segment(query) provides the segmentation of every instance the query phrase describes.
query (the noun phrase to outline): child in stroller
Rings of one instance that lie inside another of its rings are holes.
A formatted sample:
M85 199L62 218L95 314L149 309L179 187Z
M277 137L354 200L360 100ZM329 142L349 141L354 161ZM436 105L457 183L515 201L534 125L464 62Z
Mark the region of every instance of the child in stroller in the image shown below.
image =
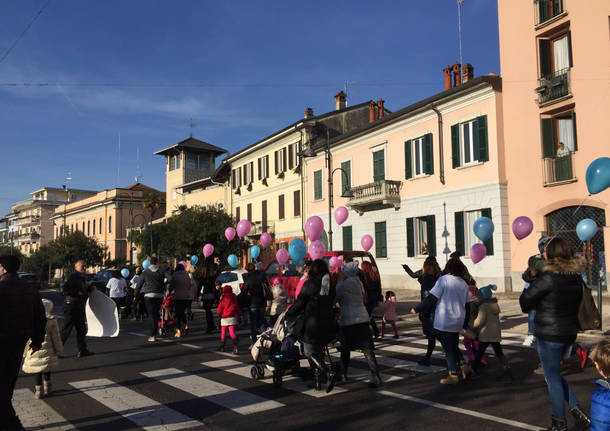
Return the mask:
M159 331L159 335L165 335L174 331L176 326L175 314L174 299L173 294L169 293L164 297L162 304L160 312L160 318L158 322Z

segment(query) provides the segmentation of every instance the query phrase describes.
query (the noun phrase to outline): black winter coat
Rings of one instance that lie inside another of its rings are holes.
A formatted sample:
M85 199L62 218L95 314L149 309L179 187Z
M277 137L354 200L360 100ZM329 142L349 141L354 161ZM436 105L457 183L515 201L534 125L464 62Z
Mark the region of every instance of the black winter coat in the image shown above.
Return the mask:
M250 308L266 308L266 304L267 300L265 297L265 291L264 286L267 282L266 276L259 271L253 271L248 273L244 283L244 287L247 293L250 298Z
M577 257L568 261L558 258L548 261L544 267L542 272L520 296L520 304L523 312L528 313L531 309L536 309L535 324L535 335L542 340L563 343L572 343L576 338L579 328L578 313L582 295L583 281L581 275L585 268L585 259Z
M73 272L66 281L63 286L62 292L64 297L80 299L86 301L88 294L88 289L86 277L82 274L78 272Z
M363 283L366 295L366 304L375 304L383 301L380 279L374 280L367 275L368 274L363 273Z

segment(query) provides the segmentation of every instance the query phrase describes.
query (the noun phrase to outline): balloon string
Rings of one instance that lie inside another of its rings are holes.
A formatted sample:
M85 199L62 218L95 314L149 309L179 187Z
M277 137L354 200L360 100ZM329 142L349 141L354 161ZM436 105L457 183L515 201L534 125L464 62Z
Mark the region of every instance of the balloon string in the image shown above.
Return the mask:
M590 195L589 196L585 196L585 197L581 202L577 208L575 210L573 214L573 216L576 215L576 214L580 209L584 203L588 198Z

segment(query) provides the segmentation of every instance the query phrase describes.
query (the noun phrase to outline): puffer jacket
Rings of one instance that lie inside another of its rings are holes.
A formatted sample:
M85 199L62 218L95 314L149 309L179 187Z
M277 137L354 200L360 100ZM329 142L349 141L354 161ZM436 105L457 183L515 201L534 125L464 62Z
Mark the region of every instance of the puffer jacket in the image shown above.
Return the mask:
M274 285L272 288L273 299L271 305L270 316L278 316L286 310L287 306L287 302L288 296L286 291L280 283L279 285Z
M365 293L364 288L360 280L357 276L349 276L337 284L336 291L336 299L340 306L340 315L339 322L340 326L347 326L369 322L369 317L364 303Z
M46 330L46 334L44 340L40 349L33 353L29 350L30 342L27 343L24 353L24 360L22 368L25 373L34 373L49 372L56 369L59 361L58 356L63 355L63 346L60 335L58 324L54 316L47 317Z
M136 287L137 290L145 294L152 294L163 295L165 287L164 284L164 274L160 271L158 266L152 264L147 270L143 271L139 280Z
M242 314L241 310L238 304L237 298L232 289L231 286L224 286L222 296L219 302L217 310L218 315L223 319L228 318L236 317Z
M174 295L175 300L193 300L193 289L191 285L191 280L187 272L183 270L175 271L170 282L170 291L172 291Z
M244 287L247 293L250 298L250 308L266 308L266 302L264 285L268 283L266 278L264 274L258 271L252 271L247 274L244 283Z
M496 297L490 299L480 299L477 316L471 324L471 328L477 335L477 340L481 342L486 342L490 343L497 342L501 342L501 331L499 314L500 310Z
M574 259L566 260L558 258L549 261L543 266L543 271L520 296L520 303L522 311L526 313L534 309L536 310L535 325L535 335L542 340L561 343L572 343L576 338L579 328L578 313L582 295L583 281L581 275L585 268L586 262L582 257L575 257Z
M591 422L590 431L605 431L610 430L610 379L600 379L595 382L597 386L596 390L592 393L591 400L591 408L590 412Z

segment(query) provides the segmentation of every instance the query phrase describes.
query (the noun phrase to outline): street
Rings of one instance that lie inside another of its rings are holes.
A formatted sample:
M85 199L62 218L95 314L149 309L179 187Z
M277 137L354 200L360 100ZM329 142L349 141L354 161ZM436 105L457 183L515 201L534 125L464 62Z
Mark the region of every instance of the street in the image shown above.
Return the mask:
M195 321L188 336L180 340L162 339L154 343L147 343L148 322L124 320L118 338L88 339L89 348L97 354L91 357L77 359L74 333L66 344L66 358L61 361L60 370L52 374L54 394L38 401L33 398L33 376L20 375L13 402L26 429L65 430L150 430L211 429L215 430L338 429L514 430L519 429L534 430L549 426L551 413L544 377L531 373L537 365L535 351L521 347L522 335L505 331L503 344L514 374L515 381L496 381L501 368L492 356L488 366L470 381L456 386L441 386L438 381L445 373L444 357L438 344L430 367L418 366L417 361L425 351L425 342L416 316L408 317L399 322L400 339L385 338L376 344L376 352L385 384L377 390L367 387L368 374L365 359L354 352L347 383L340 384L329 394L313 391L297 376L286 376L281 388L273 386L269 372L261 382L250 378L251 359L245 331L240 331L241 347L239 356L215 351L219 340L219 333L204 335L202 310L194 307ZM565 373L584 409L589 411L589 399L596 373L590 366L581 372L576 361L570 360ZM61 296L51 291L42 294L55 302L57 315L61 316Z

